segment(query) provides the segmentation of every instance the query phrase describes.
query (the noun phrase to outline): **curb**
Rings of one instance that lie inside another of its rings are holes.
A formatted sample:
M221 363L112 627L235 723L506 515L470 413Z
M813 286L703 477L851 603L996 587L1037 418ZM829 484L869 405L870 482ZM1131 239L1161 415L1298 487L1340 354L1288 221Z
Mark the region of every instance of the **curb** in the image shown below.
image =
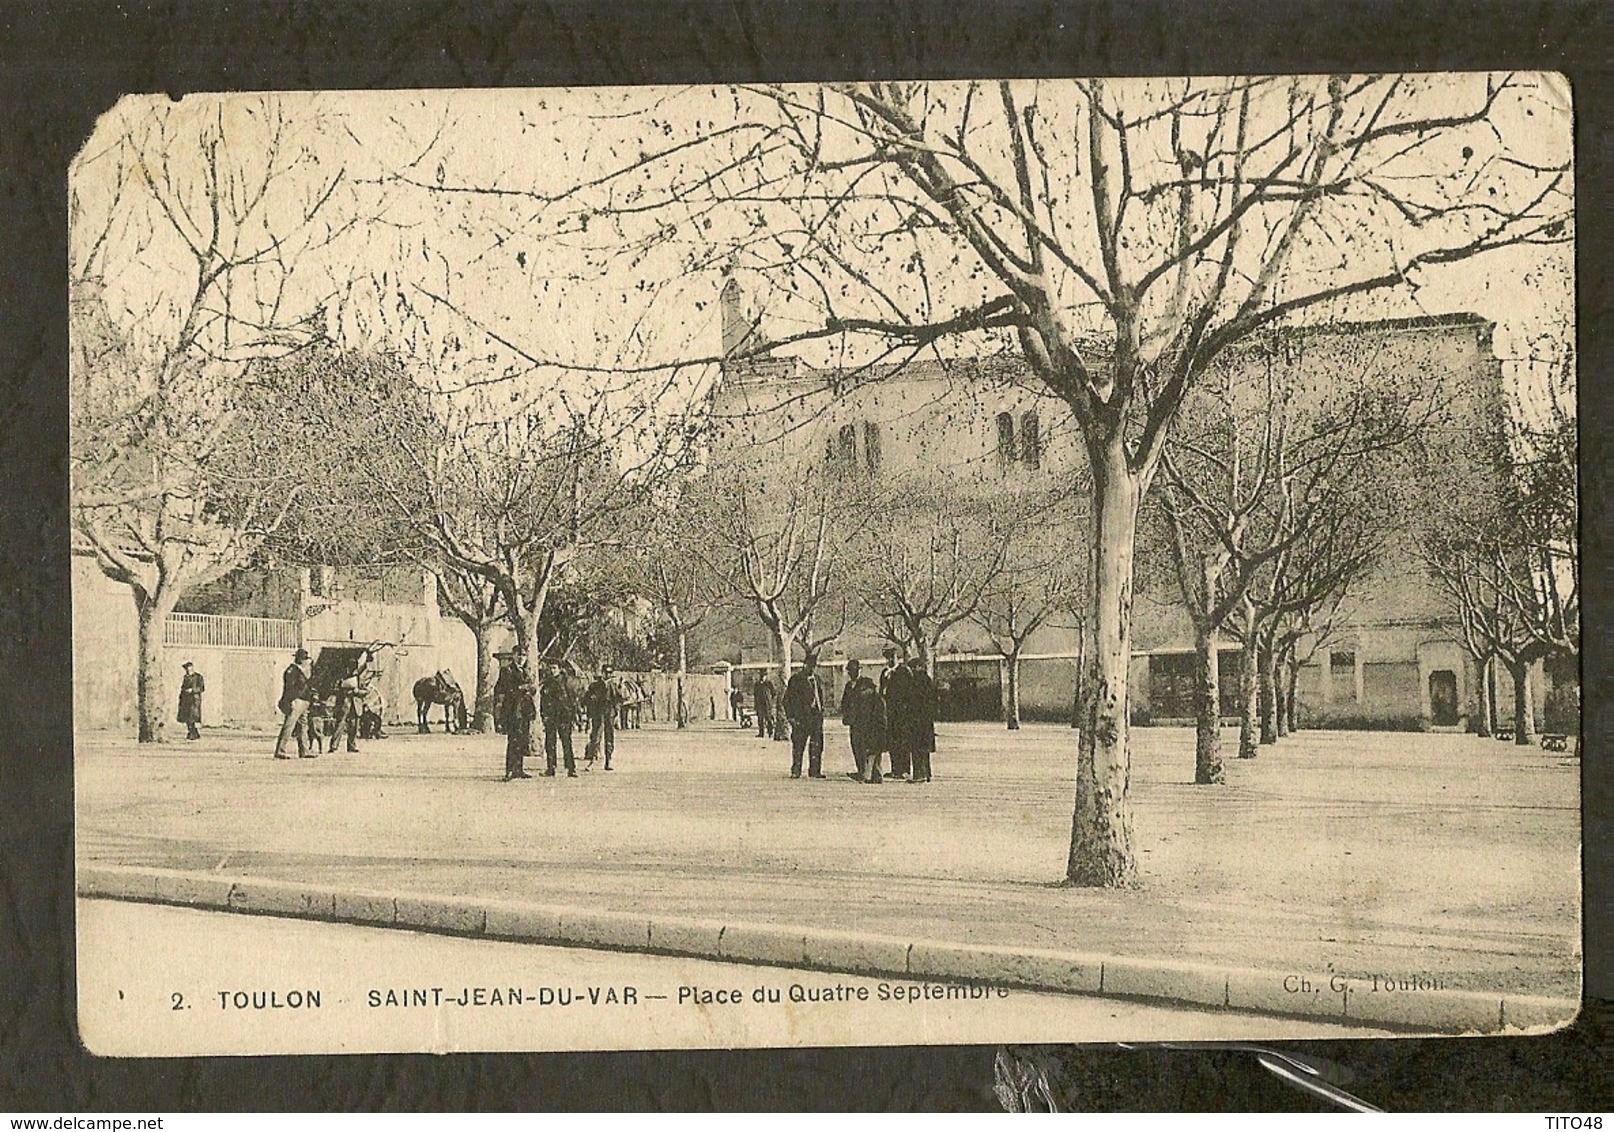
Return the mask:
M1356 1025L1373 1028L1446 1035L1547 1032L1570 1025L1581 1007L1575 1000L1447 989L1367 992L1365 978L1343 992L1328 990L1329 976L1252 968L1226 968L1060 951L922 940L770 924L736 923L423 894L387 894L257 878L120 866L86 866L78 868L77 890L80 896L163 904L207 910L290 917L550 945L641 952L870 976L1000 985L1036 991L1145 1000ZM1302 991L1292 989L1301 979L1316 979Z

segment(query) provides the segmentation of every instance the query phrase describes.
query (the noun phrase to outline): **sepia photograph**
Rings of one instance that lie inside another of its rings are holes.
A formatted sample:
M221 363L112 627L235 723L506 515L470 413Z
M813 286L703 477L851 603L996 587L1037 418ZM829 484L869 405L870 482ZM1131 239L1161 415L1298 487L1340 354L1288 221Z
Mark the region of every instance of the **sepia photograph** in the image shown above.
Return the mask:
M1572 95L1554 73L1438 73L774 85L128 95L102 117L70 168L68 195L74 762L79 1036L108 1056L1208 1041L1543 1033L1570 1026L1582 1006L1581 715Z

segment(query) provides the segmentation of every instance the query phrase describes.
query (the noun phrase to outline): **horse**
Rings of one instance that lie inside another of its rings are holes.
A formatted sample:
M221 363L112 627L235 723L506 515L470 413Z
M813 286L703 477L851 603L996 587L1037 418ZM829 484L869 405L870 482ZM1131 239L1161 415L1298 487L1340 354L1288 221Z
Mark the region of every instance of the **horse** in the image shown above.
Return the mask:
M429 712L432 705L443 705L445 709L445 733L467 730L468 724L465 698L461 689L450 670L444 669L429 677L424 677L413 684L413 694L417 707L418 730L420 734L429 734Z

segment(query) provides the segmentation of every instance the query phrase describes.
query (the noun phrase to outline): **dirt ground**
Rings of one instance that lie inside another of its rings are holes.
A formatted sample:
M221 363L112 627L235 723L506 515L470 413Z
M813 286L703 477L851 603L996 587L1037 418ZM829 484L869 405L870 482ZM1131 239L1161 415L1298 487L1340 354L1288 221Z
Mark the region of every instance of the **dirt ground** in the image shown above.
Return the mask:
M1074 789L1074 732L1058 726L941 725L933 783L864 785L843 777L852 764L843 728L829 724L825 781L788 779L789 747L730 727L619 732L615 770L503 783L503 737L392 734L354 754L273 762L271 734L211 730L202 741L141 749L131 740L90 732L78 739L79 860L297 879L380 891L437 892L687 916L795 924L907 936L1380 978L1438 976L1448 988L1579 997L1579 767L1576 758L1467 736L1303 732L1245 762L1230 758L1225 786L1194 787L1191 731L1135 729L1131 787L1141 879L1136 890L1102 891L1061 888Z

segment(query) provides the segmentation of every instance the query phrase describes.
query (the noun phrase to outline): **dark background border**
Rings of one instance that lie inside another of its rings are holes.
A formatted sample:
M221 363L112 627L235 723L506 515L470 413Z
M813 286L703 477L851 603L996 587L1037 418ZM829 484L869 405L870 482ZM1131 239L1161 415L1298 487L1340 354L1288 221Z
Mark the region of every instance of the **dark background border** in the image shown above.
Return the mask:
M282 1109L993 1109L991 1047L561 1055L378 1056L107 1061L85 1055L74 1039L71 670L67 503L65 168L100 113L128 91L649 83L1355 70L1552 69L1570 75L1576 100L1586 739L1584 766L1587 994L1614 999L1610 734L1608 471L1611 225L1614 9L1607 1L1119 0L1081 4L954 0L813 4L776 0L514 4L461 2L225 3L221 1L103 4L0 0L0 628L0 1102L0 1109L50 1111ZM1609 1010L1595 1003L1572 1031L1546 1038L1297 1044L1354 1066L1361 1095L1392 1108L1581 1110L1614 1107L1609 1079ZM1241 1055L1070 1047L1042 1052L1065 1104L1098 1108L1310 1108Z

